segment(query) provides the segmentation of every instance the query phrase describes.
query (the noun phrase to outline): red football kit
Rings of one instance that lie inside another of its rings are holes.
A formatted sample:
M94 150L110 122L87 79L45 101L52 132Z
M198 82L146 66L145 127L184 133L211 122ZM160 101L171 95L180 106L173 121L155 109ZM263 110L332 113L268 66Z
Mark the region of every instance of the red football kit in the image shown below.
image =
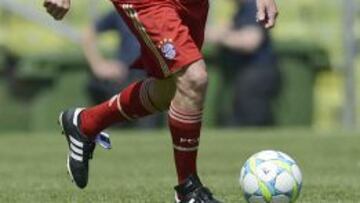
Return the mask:
M130 121L156 113L164 110L160 109L155 106L149 93L149 89L154 79L153 77L160 79L165 78L195 62L202 58L201 49L204 39L204 33L208 10L209 5L207 0L111 0L121 15L138 39L141 44L142 52L141 56L134 65L143 68L152 77L139 81L135 82L122 90L110 100L96 106L83 110L80 115L81 125L81 131L90 138L94 138L98 134L104 129L115 123ZM202 115L202 110L188 110L180 108L172 103L169 108L169 115L168 119L173 143L175 164L179 183L183 183L189 176L197 174L196 165L196 160L199 143Z
M164 78L202 58L201 49L204 39L204 33L209 5L208 0L111 0L118 11L137 38L141 45L141 57L135 62L134 67L145 69L149 75L158 78Z

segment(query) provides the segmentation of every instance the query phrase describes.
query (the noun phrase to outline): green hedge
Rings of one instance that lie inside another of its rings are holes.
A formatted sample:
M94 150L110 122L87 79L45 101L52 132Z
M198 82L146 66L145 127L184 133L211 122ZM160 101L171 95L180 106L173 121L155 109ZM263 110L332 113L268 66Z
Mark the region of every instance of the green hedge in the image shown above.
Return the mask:
M0 130L51 130L56 129L56 121L58 113L65 108L73 106L83 106L89 103L87 99L85 88L86 82L89 76L86 72L86 63L83 57L78 54L67 53L65 54L55 54L23 58L18 65L18 70L16 76L16 85L10 89L6 84L4 79L0 80L1 84L0 89L0 106L2 107L0 115ZM276 49L279 55L280 66L283 77L283 86L282 91L279 97L274 103L274 108L277 124L281 126L307 126L311 125L313 110L313 88L317 72L329 67L329 60L326 52L320 47L313 44L297 43L291 41L289 42L277 42ZM216 126L218 108L222 108L226 111L232 110L229 107L230 102L225 102L225 106L219 106L216 102L218 98L216 92L223 82L217 71L216 62L216 50L212 47L209 47L205 50L208 63L210 68L209 70L211 81L208 94L207 103L207 109L205 113L205 126ZM221 100L229 100L228 96L224 95Z

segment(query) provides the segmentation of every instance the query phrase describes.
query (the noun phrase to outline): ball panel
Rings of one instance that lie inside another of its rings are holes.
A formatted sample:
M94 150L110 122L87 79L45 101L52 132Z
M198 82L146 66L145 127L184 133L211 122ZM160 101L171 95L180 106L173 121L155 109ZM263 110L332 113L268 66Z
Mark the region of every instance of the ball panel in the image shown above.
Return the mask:
M289 197L288 197L284 195L277 195L279 196L274 196L271 201L271 203L290 203L290 201Z
M267 184L263 183L265 182L259 181L259 185L261 193L264 199L268 202L271 200L272 196L271 190L268 188Z
M291 168L292 175L293 175L297 183L297 184L301 184L302 182L302 176L301 172L299 168L295 163Z
M262 198L264 197L258 196L251 196L248 200L249 203L266 203L266 201Z
M268 162L264 162L261 164L257 166L256 171L257 176L261 179L260 180L267 182L271 181L275 179L277 174L277 165L269 161Z
M272 160L273 163L278 166L279 170L278 171L280 172L284 170L285 170L291 173L291 166L288 162L281 160Z
M281 157L286 160L292 163L296 163L293 158L292 158L288 155L285 153L278 151L280 152L278 152Z
M256 177L252 174L248 173L250 174L246 174L244 179L243 182L243 189L245 193L252 194L256 192L259 188L258 182Z
M296 200L299 196L301 188L301 185L299 185L295 183L293 187L293 189L291 195L291 202L295 202Z
M243 185L243 181L245 174L245 167L242 167L240 174L239 182L242 188L243 186L242 183Z
M274 151L270 150L265 150L267 151L262 151L255 155L256 159L267 160L277 159L278 157L278 153Z
M248 162L249 162L248 164L249 170L250 172L255 173L256 173L257 163L257 161L255 157L251 157Z
M284 171L276 177L275 188L282 193L288 193L292 191L294 186L295 185L296 185L294 178L287 172Z

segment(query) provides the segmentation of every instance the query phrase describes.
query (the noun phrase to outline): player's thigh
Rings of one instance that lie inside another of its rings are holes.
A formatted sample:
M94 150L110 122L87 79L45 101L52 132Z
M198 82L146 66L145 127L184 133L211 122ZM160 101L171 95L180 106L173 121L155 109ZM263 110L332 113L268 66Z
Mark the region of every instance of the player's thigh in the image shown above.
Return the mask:
M177 5L172 1L162 0L156 1L150 1L146 4L141 1L133 1L133 4L124 4L122 0L114 0L114 3L117 8L142 45L142 63L147 67L144 67L148 74L157 78L166 78L183 69L194 62L202 58L202 55L197 45L192 38L189 28L183 24L183 21L179 15Z

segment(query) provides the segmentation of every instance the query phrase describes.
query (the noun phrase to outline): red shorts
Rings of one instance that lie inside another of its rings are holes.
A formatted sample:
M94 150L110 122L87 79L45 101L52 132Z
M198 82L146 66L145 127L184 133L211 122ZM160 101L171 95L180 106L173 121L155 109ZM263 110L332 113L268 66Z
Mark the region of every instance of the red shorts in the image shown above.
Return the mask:
M208 0L111 0L118 11L135 35L141 44L141 55L134 66L141 66L151 76L158 78L165 78L195 62L202 59L201 49L204 39L204 33L208 10Z

